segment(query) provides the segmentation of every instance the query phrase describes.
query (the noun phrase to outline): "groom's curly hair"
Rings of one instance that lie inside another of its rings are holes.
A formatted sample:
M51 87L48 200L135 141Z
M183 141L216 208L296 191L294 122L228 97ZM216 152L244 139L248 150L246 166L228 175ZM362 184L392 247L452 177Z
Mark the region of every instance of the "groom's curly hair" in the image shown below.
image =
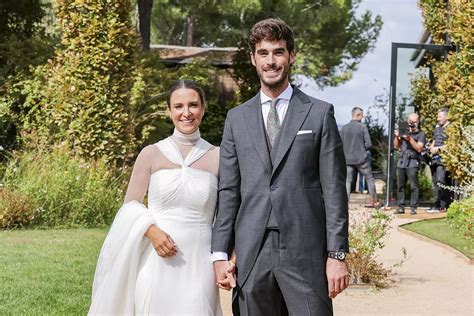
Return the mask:
M249 35L249 44L253 55L255 51L256 44L264 40L269 41L274 41L285 40L288 52L292 52L294 49L294 35L292 30L283 20L274 18L270 18L257 22L251 29Z

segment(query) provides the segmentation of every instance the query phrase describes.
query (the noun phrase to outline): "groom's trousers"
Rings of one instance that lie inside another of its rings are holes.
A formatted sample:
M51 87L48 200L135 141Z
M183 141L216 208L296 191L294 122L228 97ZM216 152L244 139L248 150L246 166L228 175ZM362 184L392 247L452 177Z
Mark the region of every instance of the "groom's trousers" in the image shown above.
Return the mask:
M239 292L234 304L233 311L235 315L248 316L273 315L277 316L290 315L304 316L305 315L315 315L319 316L332 315L332 306L328 306L308 284L297 267L289 257L287 250L280 237L279 231L275 229L267 229L264 240L254 266L247 280Z

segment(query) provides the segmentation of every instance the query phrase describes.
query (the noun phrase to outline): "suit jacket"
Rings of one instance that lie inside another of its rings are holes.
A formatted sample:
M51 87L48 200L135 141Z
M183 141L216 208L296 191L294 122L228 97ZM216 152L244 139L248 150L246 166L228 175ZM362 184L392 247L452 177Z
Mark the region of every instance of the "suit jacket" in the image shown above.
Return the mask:
M367 151L372 145L369 133L367 127L361 122L354 120L350 120L352 121L342 127L340 131L340 135L343 143L343 147L347 165L358 165L364 163L368 158Z
M280 133L278 146L273 152L272 160L267 147L259 94L243 104L229 111L226 119L223 138L220 149L218 210L214 226L212 242L212 251L231 252L235 246L238 272L237 280L239 289L243 286L254 264L263 240L269 215L272 208L279 227L281 238L287 249L289 255L308 282L322 297L328 299L325 269L328 250L339 250L348 251L348 203L345 185L346 181L346 167L342 144L334 117L333 106L320 100L310 97L295 87ZM296 135L301 130L311 130L311 133Z

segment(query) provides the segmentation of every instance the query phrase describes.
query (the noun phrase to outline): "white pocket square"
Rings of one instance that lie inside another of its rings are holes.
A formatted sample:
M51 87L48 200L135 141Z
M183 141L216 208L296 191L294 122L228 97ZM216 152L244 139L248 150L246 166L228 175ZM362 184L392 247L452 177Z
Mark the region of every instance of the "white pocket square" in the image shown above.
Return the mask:
M301 130L297 132L297 135L308 134L308 133L312 133L312 130Z

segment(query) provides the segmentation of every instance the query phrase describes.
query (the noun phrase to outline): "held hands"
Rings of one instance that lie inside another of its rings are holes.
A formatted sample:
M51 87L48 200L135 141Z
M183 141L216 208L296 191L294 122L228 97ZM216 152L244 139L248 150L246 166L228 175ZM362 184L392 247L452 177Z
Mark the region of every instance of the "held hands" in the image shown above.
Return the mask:
M154 225L152 225L144 235L149 238L154 248L159 256L163 258L168 258L172 257L176 255L178 250L177 246L169 234L168 234Z
M224 289L228 291L235 287L236 285L235 264L231 261L223 260L219 260L214 262L214 268L216 279L217 285L220 289Z
M336 297L340 293L349 285L349 274L346 262L344 261L340 261L336 259L328 258L326 266L326 272L328 283L328 296L332 299Z

